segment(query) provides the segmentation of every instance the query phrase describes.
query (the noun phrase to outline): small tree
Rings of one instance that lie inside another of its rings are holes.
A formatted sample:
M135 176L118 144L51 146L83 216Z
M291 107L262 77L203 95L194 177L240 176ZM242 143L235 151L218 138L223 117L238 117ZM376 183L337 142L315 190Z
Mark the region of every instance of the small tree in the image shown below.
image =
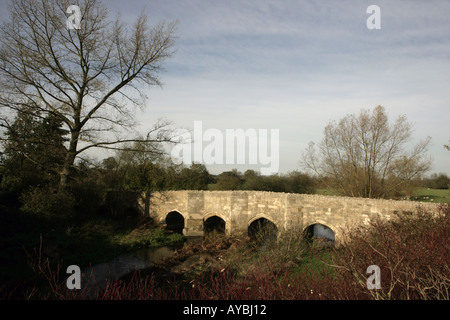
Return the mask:
M307 194L314 193L315 189L314 181L309 175L296 171L292 171L285 177L286 181L286 192L293 193Z
M179 175L180 185L181 189L194 190L208 190L208 185L211 181L211 177L205 165L196 163L192 163L190 167L182 169Z
M127 145L124 149L117 152L117 165L119 168L119 174L123 176L123 187L130 190L139 191L154 191L163 189L165 177L163 165L163 151L157 143L152 144L140 142L134 142L133 144Z
M409 186L414 178L418 177L429 169L432 163L426 153L431 138L427 138L408 150L407 146L411 138L412 128L405 116L400 116L395 123L390 124L385 110L382 106L378 106L371 112L363 109L359 115L349 115L337 122L332 122L325 127L323 140L316 146L312 141L303 155L302 160L304 166L315 173L328 183L329 187L339 189L344 195L373 198L386 197Z
M241 189L243 181L242 180L242 174L236 169L231 170L233 171L229 171L223 172L217 176L217 184L215 185L215 189L218 190L237 190Z

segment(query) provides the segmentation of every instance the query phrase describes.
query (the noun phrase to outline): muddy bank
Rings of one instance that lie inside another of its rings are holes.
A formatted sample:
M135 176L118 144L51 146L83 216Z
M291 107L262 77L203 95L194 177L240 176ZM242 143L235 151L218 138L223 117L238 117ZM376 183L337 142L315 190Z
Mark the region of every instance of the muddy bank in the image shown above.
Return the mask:
M231 251L239 248L246 241L241 239L232 237L216 237L186 244L183 248L178 249L172 256L167 258L162 261L155 263L150 267L137 271L141 277L152 276L157 282L171 280L171 281L186 280L186 274L194 272L198 268L205 267L205 268L220 264L223 256ZM135 271L120 278L120 280L125 281L129 280L135 275Z

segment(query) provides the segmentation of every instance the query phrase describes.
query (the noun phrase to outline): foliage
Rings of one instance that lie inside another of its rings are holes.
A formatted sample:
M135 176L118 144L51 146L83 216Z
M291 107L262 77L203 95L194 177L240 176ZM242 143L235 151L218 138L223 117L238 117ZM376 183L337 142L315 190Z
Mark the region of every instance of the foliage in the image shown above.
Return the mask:
M217 180L215 187L216 190L239 190L241 187L243 181L242 178L242 174L235 169L231 171L224 172L218 175Z
M420 184L421 186L430 188L435 189L449 189L450 181L449 177L444 173L434 173L428 177L421 179Z
M178 176L178 186L180 189L193 190L206 190L211 180L211 177L206 167L202 164L192 163L189 168L183 168Z
M2 181L1 186L4 191L18 194L30 186L36 186L40 184L55 184L60 169L64 159L65 149L63 144L66 140L64 137L65 131L61 129L62 124L59 119L52 115L42 118L28 112L28 108L23 108L17 115L12 125L8 126L3 140L4 150L2 157Z
M193 163L188 167L181 165L175 165L163 155L163 151L156 145L135 144L128 150L117 152L116 157L110 157L104 160L101 164L104 180L109 189L118 190L150 191L173 190L206 190L211 180L211 176L206 167L202 164ZM151 149L147 149L150 145Z
M21 210L30 215L35 215L39 217L44 218L50 221L55 221L64 220L73 217L74 211L75 200L71 194L64 190L59 190L56 188L47 186L43 187L38 186L36 187L30 187L28 191L22 193L20 197L22 204Z
M78 168L77 172L73 175L66 192L70 193L74 199L75 203L74 208L78 216L84 215L85 216L92 216L96 214L105 203L106 199L106 184L101 172L94 168L85 167L83 168Z
M276 175L264 176L253 170L248 170L243 174L234 169L233 171L223 172L217 176L217 182L213 187L214 190L241 190L264 191L295 193L314 193L315 189L315 182L309 175L296 171L289 172L288 174L282 175Z
M160 229L154 229L148 234L143 235L138 237L133 236L133 240L130 246L131 249L135 249L153 247L172 246L182 244L185 240L184 236L180 234L176 233L169 234L165 234L164 230Z

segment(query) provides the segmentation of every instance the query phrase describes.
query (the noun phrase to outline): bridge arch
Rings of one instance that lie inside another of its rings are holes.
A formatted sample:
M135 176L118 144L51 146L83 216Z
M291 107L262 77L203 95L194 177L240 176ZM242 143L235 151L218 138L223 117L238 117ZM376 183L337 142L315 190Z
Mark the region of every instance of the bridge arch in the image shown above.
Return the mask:
M205 235L207 235L214 232L221 234L225 234L226 232L226 227L227 225L225 219L223 219L220 215L214 214L209 214L203 218L203 230Z
M321 221L317 221L313 223L312 223L305 227L303 231L303 235L304 239L309 240L313 240L311 239L317 238L326 239L324 240L335 242L336 238L336 229L325 222Z
M271 217L268 216L264 214L259 214L255 216L248 221L247 226L249 226L254 222L257 220L262 219L268 220L276 226L276 224Z
M258 215L250 220L248 224L248 235L252 240L261 241L276 241L278 237L278 233L279 231L277 226L271 219L267 217L262 215Z
M174 231L172 232L183 234L183 231L185 227L185 218L179 211L175 210L173 210L168 213L165 217L165 219L166 229L169 230Z

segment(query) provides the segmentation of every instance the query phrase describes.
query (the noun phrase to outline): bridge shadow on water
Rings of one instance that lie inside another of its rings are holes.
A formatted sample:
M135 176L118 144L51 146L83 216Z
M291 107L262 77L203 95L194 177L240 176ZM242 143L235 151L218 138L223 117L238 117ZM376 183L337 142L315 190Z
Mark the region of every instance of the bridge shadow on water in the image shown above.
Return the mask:
M83 294L86 298L95 299L100 292L105 289L108 282L118 280L125 276L133 274L136 271L147 269L152 267L175 255L178 250L189 244L202 241L202 237L186 237L185 243L177 246L168 246L139 249L133 252L121 255L109 261L84 268L81 271L82 277L81 286L83 288Z

